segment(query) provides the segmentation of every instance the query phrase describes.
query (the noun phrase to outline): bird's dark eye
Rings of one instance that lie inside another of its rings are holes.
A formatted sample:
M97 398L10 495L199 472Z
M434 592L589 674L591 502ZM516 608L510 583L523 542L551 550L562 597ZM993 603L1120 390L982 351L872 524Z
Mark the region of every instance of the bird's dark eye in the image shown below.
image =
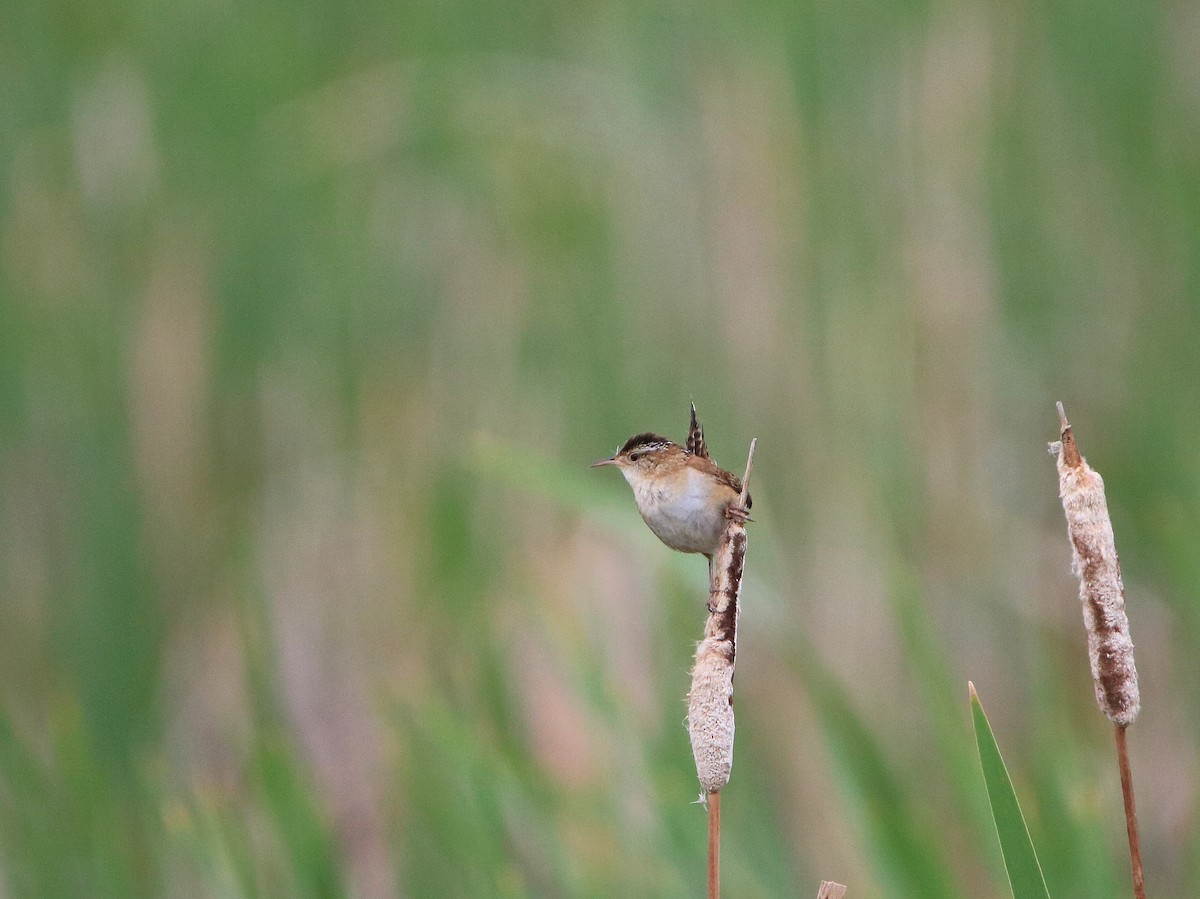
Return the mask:
M640 454L635 452L630 454L630 459L634 462L638 461Z

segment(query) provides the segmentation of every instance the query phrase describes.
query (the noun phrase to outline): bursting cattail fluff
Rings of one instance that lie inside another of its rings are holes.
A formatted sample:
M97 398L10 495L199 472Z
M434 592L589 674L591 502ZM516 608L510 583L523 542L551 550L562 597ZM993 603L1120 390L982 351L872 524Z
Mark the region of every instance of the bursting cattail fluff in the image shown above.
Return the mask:
M1073 550L1073 570L1080 580L1080 593L1096 699L1102 711L1114 724L1125 727L1134 722L1140 709L1138 681L1126 612L1124 588L1102 479L1080 454L1061 404L1058 408L1062 425L1061 440L1050 445L1050 451L1056 455L1061 497Z
M699 780L706 793L718 793L728 782L732 770L734 735L733 684L736 655L736 631L739 608L738 602L747 544L747 533L739 523L731 523L722 537L714 556L708 618L703 639L697 647L688 700L688 728Z
M697 647L688 700L688 729L699 781L707 794L716 794L728 783L732 769L734 737L733 685L736 659L738 617L740 612L740 594L748 541L744 524L749 498L748 490L757 441L756 437L751 443L737 507L741 515L732 515L713 555L710 573L709 615L705 626L704 637Z

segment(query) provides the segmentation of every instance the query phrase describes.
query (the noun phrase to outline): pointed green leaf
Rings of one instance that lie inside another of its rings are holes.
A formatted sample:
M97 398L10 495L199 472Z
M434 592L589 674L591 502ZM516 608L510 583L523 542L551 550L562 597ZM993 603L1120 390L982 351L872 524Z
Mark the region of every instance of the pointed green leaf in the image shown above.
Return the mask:
M987 718L973 684L969 684L972 713L980 762L1008 876L1014 899L1049 899L1049 895L1037 856L1008 773Z

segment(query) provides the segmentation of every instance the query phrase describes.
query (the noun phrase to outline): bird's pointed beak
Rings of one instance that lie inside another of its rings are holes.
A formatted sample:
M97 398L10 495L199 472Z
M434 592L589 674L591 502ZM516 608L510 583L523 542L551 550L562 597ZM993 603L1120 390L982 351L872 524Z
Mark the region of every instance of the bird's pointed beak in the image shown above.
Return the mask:
M617 465L617 458L614 456L608 458L602 459L593 463L588 467L599 467L609 465Z

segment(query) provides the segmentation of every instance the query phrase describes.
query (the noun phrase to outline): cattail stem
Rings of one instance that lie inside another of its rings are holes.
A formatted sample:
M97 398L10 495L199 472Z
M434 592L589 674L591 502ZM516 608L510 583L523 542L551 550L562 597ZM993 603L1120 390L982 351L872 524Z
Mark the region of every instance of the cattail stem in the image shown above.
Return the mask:
M1115 735L1126 821L1131 863L1133 886L1135 899L1145 899L1144 879L1131 770L1128 754L1126 727L1121 725L1115 725Z
M708 897L718 897L719 890L720 791L728 782L732 768L734 732L733 685L739 600L747 543L744 515L732 515L712 560L707 620L702 641L697 646L688 701L688 728L699 781L703 788L708 812ZM737 505L744 514L757 439L751 442L742 492Z
M706 799L708 822L708 863L707 874L709 899L719 899L720 891L720 805L721 795L719 791L706 794Z
M748 454L747 464L742 481L742 489L739 498L739 505L744 511L749 494L749 484L757 442L757 438L753 438L751 443Z

